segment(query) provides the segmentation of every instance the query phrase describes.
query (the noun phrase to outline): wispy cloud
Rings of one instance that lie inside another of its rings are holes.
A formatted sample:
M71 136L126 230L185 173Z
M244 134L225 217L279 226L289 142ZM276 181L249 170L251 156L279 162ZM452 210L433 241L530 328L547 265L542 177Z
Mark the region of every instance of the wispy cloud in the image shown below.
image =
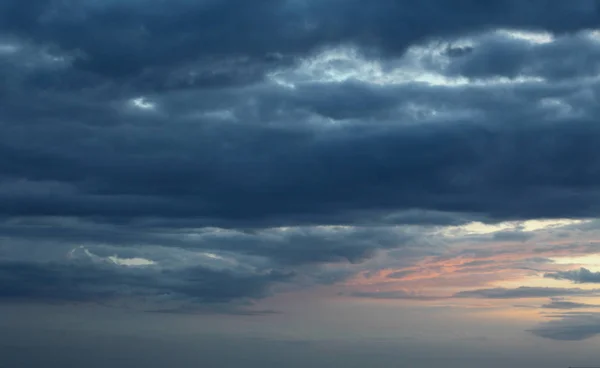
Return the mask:
M552 300L550 303L544 304L540 307L547 309L560 309L564 310L575 309L587 309L600 308L600 305L594 304L581 303L573 302L562 300Z
M528 287L525 286L511 289L507 288L499 288L483 289L464 291L458 292L452 296L456 298L473 298L496 299L515 299L538 298L542 298L560 296L585 295L589 296L596 295L600 292L598 289L590 290L575 288L563 288L541 287Z

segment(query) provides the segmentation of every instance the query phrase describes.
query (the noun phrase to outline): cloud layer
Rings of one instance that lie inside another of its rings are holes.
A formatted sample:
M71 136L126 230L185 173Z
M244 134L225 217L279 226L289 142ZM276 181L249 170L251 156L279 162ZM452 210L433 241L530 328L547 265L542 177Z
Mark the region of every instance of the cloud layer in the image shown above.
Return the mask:
M439 233L440 227L517 220L595 217L600 207L600 167L598 113L600 37L592 29L600 20L600 9L595 1L564 2L536 0L465 1L452 5L445 1L290 1L278 0L134 1L6 1L0 4L0 208L0 280L0 298L75 301L114 298L173 298L197 304L255 299L268 295L274 285L284 283L291 287L333 283L370 272L396 268L388 277L401 282L417 273L410 254L418 247L421 256L436 255L452 242ZM577 289L487 289L457 292L454 297L501 298L535 296L579 295ZM494 233L486 242L529 242L534 236L519 229ZM583 269L575 273L555 269L547 277L592 283L597 275ZM461 273L486 272L505 266L475 258ZM355 296L409 298L415 295L398 291L354 292ZM104 262L112 257L152 262L144 267ZM75 260L66 256L83 244L90 251ZM516 269L537 268L532 255ZM484 280L460 282L480 287ZM385 262L376 258L383 252L389 252Z

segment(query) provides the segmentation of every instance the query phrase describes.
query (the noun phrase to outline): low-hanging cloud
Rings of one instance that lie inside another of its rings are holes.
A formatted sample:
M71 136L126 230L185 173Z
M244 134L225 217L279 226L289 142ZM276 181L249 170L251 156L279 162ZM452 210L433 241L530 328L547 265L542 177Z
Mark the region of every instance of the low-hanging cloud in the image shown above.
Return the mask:
M81 263L43 263L1 262L0 267L0 277L3 281L0 290L0 300L79 302L103 302L125 298L134 298L151 302L168 301L188 304L223 303L263 297L268 294L268 290L274 283L286 281L291 275L275 272L268 272L261 274L242 274L226 270L220 271L202 267L195 267L176 269L162 269L156 266L140 267L127 267L110 264L101 264L89 262Z

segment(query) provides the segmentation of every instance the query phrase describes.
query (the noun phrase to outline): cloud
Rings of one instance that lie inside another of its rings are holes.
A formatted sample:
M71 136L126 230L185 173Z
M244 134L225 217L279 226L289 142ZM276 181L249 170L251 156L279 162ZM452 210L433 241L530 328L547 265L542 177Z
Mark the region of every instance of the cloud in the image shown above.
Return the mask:
M280 312L273 310L257 310L249 309L244 305L234 305L225 303L216 305L210 304L189 305L174 307L175 308L150 309L143 311L147 313L172 314L192 315L199 314L227 315L242 316L266 316L280 314Z
M86 244L93 243L129 248L139 246L156 246L232 253L267 258L279 265L295 266L304 264L334 262L343 262L358 263L371 257L379 250L401 248L421 243L427 236L427 230L413 227L398 228L394 227L331 227L325 226L254 229L184 228L180 225L169 227L155 228L152 224L140 225L129 224L125 225L105 224L78 220L43 218L34 220L0 222L0 231L13 242L30 241L73 244L82 243Z
M527 287L524 286L516 288L496 288L472 290L458 292L453 295L454 298L473 298L496 299L514 299L537 298L560 296L579 295L592 295L598 293L598 290L589 290L574 288L563 288L541 287Z
M406 277L414 274L419 272L416 270L401 270L403 271L399 271L393 272L387 275L388 278L395 279L402 279Z
M472 2L451 6L442 1L429 1L426 5L404 0L368 3L333 0L298 3L280 0L262 0L251 6L240 0L222 0L194 3L183 0L176 0L167 5L159 1L96 2L83 1L71 6L50 0L38 0L27 6L16 0L4 1L1 10L0 31L42 43L53 43L63 50L78 51L82 55L74 64L78 71L119 81L142 80L151 76L147 82L150 86L173 83L173 70L194 61L207 59L215 65L224 65L218 60L245 59L255 60L259 65L282 57L303 55L315 49L340 44L352 44L384 53L400 53L413 43L440 36L465 33L497 27L544 29L559 32L575 31L598 25L598 6L592 1L585 1L574 4L560 4L547 0L538 0L525 4L510 0L501 0L485 5Z
M303 8L278 0L262 1L247 12L245 1L198 3L178 1L166 8L160 3L96 3L84 1L69 10L54 1L39 1L27 9L12 0L5 5L3 29L12 35L9 41L17 50L9 74L10 83L0 152L11 160L0 164L7 181L0 192L5 216L80 216L105 219L151 217L196 219L198 226L274 226L302 224L381 222L396 214L415 209L463 214L485 220L565 216L580 217L595 214L598 193L593 188L598 179L589 169L598 158L593 149L597 130L591 112L552 118L544 101L568 99L570 104L580 104L579 87L541 83L512 86L508 96L497 95L498 85L433 86L416 83L386 86L358 81L301 83L294 90L243 71L260 76L268 67L254 65L274 62L278 71L296 68L297 63L277 62L289 54L302 61L314 55L314 50L346 44L369 45L401 60L408 46L425 42L431 37L451 38L460 34L506 26L572 31L585 28L596 21L595 4L584 7L541 1L529 6L503 0L490 5L464 4L464 13L437 0L425 7L400 1L370 4L346 3L338 10L336 1L310 2ZM411 112L415 106L438 115L421 125ZM129 103L144 97L151 100L156 109L140 109ZM351 120L334 130L310 121ZM210 77L246 81L244 85L205 82ZM219 28L219 18L236 23L237 29ZM52 66L22 68L34 58ZM420 32L405 25L419 18ZM197 27L216 27L220 32L201 32ZM263 60L270 53L284 55L268 62ZM520 17L525 8L536 17ZM37 123L51 118L52 125Z
M493 241L519 241L523 242L529 240L533 237L533 234L520 231L501 231L493 234Z
M433 221L426 211L457 213L464 223L474 218L491 221L545 217L585 217L594 215L598 196L594 186L598 179L590 168L597 159L593 138L599 134L591 116L572 116L546 121L544 107L535 107L542 96L525 96L533 92L548 94L544 86L532 86L530 91L515 91L515 100L483 101L481 96L493 96L494 87L437 88L421 86L396 87L386 93L408 96L412 89L414 100L425 99L435 104L453 104L461 95L462 104L481 109L482 118L453 117L451 113L440 122L371 125L357 120L333 129L307 124L313 113L286 100L286 91L277 96L273 85L257 88L254 98L264 117L245 114L243 103L252 89L230 101L236 121L244 115L246 123L232 122L211 123L206 115L208 107L196 106L199 123L190 126L187 108L161 116L159 112L145 120L137 116L129 120L106 105L104 112L77 117L72 107L76 100L48 101L42 112L26 111L28 120L39 121L50 112L58 121L51 126L36 124L20 126L5 122L0 149L10 161L0 163L6 179L0 190L3 216L68 216L103 219L107 221L142 218L194 219L197 226L244 227L270 227L291 225L401 223L408 220L397 214L416 209L423 210L424 216L410 218L411 223ZM343 95L323 98L320 104L351 100L346 94L355 93L342 86L314 88L336 90ZM521 126L515 124L528 115L532 122ZM103 115L109 126L91 121ZM67 142L57 141L66 134L72 138ZM23 140L23 128L33 139ZM315 93L299 89L295 94ZM9 110L22 108L9 103ZM515 116L506 115L505 109L510 109Z
M580 218L596 216L600 205L597 106L597 42L588 30L598 24L600 13L596 2L517 1L463 2L394 0L373 2L329 0L296 2L281 0L140 1L82 1L72 4L51 0L3 1L0 6L0 98L3 102L0 139L0 274L14 282L3 290L3 298L50 298L49 288L57 300L96 300L109 297L173 295L202 304L263 297L275 282L301 285L338 283L358 273L358 265L389 249L392 260L407 256L404 248L439 248L442 241L432 233L441 226L542 218ZM122 264L85 266L64 259L64 254L81 244L101 258L114 257ZM551 33L552 43L536 44L514 35L518 29ZM489 241L527 241L531 234L508 230L490 235ZM125 263L143 263L141 259L156 263L144 268L127 268ZM305 273L294 278L281 275Z
M449 64L444 71L452 75L459 75L474 79L481 79L497 77L513 78L524 77L535 77L558 81L578 78L595 76L600 70L600 63L596 62L600 53L600 42L596 37L585 32L556 38L548 35L549 40L544 42L537 42L530 39L516 37L508 32L499 32L491 35L487 34L474 40L474 46L456 56L451 56Z
M553 300L549 303L545 304L541 306L541 308L550 309L578 309L595 308L599 308L600 305L581 303L572 302L561 300Z
M384 222L386 216L414 208L429 210L477 214L482 218L508 219L540 217L592 216L597 195L592 186L598 178L586 170L596 158L592 150L592 140L598 133L591 122L579 119L546 126L534 124L524 128L494 127L501 132L489 134L475 123L432 126L387 127L364 136L360 130L349 127L347 132L321 132L318 140L308 139L308 128L292 132L278 131L264 127L238 127L236 132L226 130L227 124L213 131L183 131L184 126L171 126L172 137L137 136L137 130L128 136L136 147L125 148L117 156L109 152L110 147L123 139L111 134L91 147L87 147L83 136L58 146L47 136L30 148L33 143L18 142L18 146L6 151L15 160L3 165L5 175L30 177L13 184L21 188L18 192L5 185L0 192L3 203L2 214L6 216L78 216L110 219L150 217L195 218L199 226L273 226L326 223L341 224ZM488 143L486 152L480 152L479 144ZM5 148L13 134L7 134L4 139ZM129 133L115 128L121 138ZM201 147L192 143L195 138L202 140ZM31 127L31 133L38 133L39 127ZM567 157L577 163L567 165ZM225 149L221 146L225 141L230 148ZM44 170L49 165L54 166L52 171ZM575 158L587 156L586 161Z
M374 292L360 291L350 293L349 296L360 298L377 299L388 299L411 300L419 300L423 301L434 300L442 299L442 297L423 295L414 292L410 292L399 290L393 291L378 291Z
M0 278L4 281L0 290L0 299L7 300L75 302L102 302L127 298L157 302L163 301L190 304L222 303L263 297L268 294L268 289L274 283L288 281L290 275L274 271L254 274L244 274L223 270L219 271L202 267L192 267L176 269L164 269L154 266L133 268L98 262L44 263L2 262L0 266Z
M596 313L578 313L576 314L566 314L561 318L552 320L545 322L530 330L530 332L540 337L550 339L564 341L579 341L589 339L600 334L600 314Z
M593 272L583 267L578 270L566 271L557 271L559 272L546 273L543 277L559 280L568 280L573 282L577 284L592 283L600 283L600 272Z

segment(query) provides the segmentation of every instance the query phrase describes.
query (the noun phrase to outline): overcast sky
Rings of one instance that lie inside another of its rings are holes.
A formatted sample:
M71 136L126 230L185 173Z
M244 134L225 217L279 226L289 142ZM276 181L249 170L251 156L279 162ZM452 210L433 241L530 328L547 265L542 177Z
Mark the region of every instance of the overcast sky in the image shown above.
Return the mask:
M0 0L0 367L314 367L557 367L600 365L600 148L600 2L591 0Z

